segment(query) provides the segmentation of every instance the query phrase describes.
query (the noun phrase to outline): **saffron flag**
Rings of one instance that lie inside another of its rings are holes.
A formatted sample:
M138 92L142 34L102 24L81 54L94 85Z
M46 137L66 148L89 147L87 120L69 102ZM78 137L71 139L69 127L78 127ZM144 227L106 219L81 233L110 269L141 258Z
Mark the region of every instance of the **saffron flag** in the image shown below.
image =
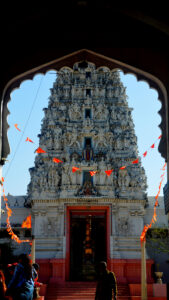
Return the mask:
M33 143L33 142L28 136L27 139L24 141L28 142L26 141Z
M53 162L58 163L63 163L63 161L61 161L61 160L57 158L53 158Z
M74 173L78 170L80 169L76 167L72 167L72 172Z
M161 139L162 135L161 135L157 138L160 139Z
M46 153L46 151L39 147L38 148L35 152L38 153Z
M106 176L110 176L112 174L113 170L114 169L110 170L105 171L105 173L108 175Z
M120 169L122 170L126 168L126 166L122 166Z
M146 157L147 153L147 151L146 151L143 153L143 157Z
M90 171L90 175L93 176L98 172L96 171Z
M155 143L151 145L152 150L154 148L155 148Z
M18 124L14 124L15 128L19 131L22 131L18 128Z
M132 164L137 164L139 161L139 159L135 159L137 160L132 161Z
M31 228L31 215L27 216L26 220L24 220L21 226L23 228Z
M166 163L165 163L161 170L165 171L166 165Z

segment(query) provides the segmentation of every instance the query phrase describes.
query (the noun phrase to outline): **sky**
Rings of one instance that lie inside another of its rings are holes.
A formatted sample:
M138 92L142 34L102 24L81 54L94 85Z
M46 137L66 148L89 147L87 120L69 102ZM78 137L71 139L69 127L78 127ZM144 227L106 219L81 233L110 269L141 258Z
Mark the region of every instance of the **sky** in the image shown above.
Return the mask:
M56 74L54 71L50 71L44 75L36 75L33 80L28 80L22 83L19 89L14 90L11 94L11 100L8 105L10 113L8 117L9 130L8 131L8 137L10 145L10 155L8 155L7 160L8 160L3 168L3 176L5 179L4 185L6 194L17 195L27 195L27 186L30 181L29 168L34 167L35 151L39 145L39 140L37 136L40 133L42 120L44 116L43 108L48 106L50 91L56 78ZM157 126L161 123L161 118L158 112L160 110L161 104L159 100L157 91L150 89L147 83L142 81L138 81L134 75L125 75L120 71L122 83L127 87L126 91L128 98L129 107L133 108L132 114L135 127L135 132L138 139L138 148L140 157L148 149L148 153L146 157L141 160L146 173L148 186L147 192L148 196L155 196L157 193L163 166L165 162L158 151L158 138L161 134L161 129ZM165 176L160 195L163 195L163 187L166 182L166 174ZM27 137L34 141L34 144L25 141ZM150 149L150 146L156 141L154 149ZM21 133L13 125L17 123Z

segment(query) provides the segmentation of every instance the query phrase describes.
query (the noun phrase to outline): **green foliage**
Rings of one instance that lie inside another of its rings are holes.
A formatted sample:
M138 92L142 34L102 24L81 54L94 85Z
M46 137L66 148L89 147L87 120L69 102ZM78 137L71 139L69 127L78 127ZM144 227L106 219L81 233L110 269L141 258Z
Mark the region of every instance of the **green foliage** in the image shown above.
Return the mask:
M159 253L163 252L164 253L168 253L169 255L169 229L165 228L152 228L148 230L147 235L146 242L146 246L148 249L153 248L154 252Z

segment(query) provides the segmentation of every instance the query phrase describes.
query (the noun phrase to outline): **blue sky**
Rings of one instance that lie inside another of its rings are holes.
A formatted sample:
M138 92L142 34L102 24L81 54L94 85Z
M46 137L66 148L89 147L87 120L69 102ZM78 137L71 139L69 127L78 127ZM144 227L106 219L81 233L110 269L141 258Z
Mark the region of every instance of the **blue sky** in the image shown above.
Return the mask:
M10 113L8 117L8 123L10 127L8 131L8 136L10 144L11 152L7 159L9 159L3 169L3 175L5 178L5 192L14 195L25 195L27 192L27 186L30 180L30 177L28 169L34 166L35 150L38 146L39 141L37 136L40 132L42 119L44 116L43 108L48 106L48 100L53 83L56 78L54 71L50 71L45 75L36 75L33 80L26 81L21 84L20 88L12 92L11 96L11 100L8 106ZM153 143L160 136L161 132L158 126L161 121L158 111L160 110L161 104L158 99L158 95L156 91L149 88L148 84L144 82L138 82L135 76L131 75L125 75L121 72L121 78L123 83L127 88L128 102L130 107L134 108L132 114L135 127L135 131L138 138L138 144L139 154L142 155ZM148 186L147 192L149 196L156 195L160 179L161 169L165 162L158 151L158 144L157 142L154 149L149 149L147 157L142 159L142 163L146 171ZM17 123L22 132L17 131L13 125ZM35 144L30 143L25 141L27 137L33 140ZM165 177L163 187L166 181L166 175ZM164 193L161 189L161 195Z

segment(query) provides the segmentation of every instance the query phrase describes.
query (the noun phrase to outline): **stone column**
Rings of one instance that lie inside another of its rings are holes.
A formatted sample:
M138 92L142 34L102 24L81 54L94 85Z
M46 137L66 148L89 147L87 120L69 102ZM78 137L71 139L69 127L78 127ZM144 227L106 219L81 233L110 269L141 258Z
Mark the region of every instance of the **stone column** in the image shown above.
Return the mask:
M147 300L147 284L146 267L146 251L145 246L146 242L144 241L142 242L141 243L141 300Z
M1 200L2 190L2 186L0 183L0 229L1 227L1 212L2 214L1 209ZM2 165L0 165L0 181L2 177Z
M36 237L32 236L32 241L31 252L31 256L32 264L35 263L35 238Z

